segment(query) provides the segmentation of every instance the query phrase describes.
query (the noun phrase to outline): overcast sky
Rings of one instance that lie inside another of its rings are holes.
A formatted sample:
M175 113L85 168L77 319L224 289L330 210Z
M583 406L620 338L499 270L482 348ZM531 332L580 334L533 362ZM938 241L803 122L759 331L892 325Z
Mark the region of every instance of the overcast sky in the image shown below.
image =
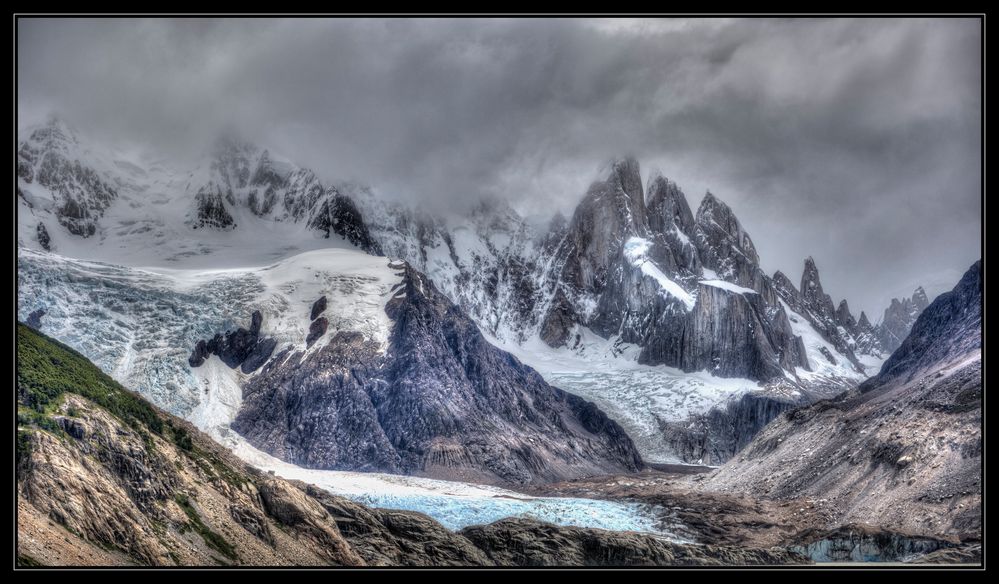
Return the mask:
M877 320L888 299L925 281L930 294L950 288L981 252L981 28L978 20L768 20L292 20L168 21L18 20L19 128L56 111L89 136L175 154L199 151L226 124L328 179L357 179L387 194L453 207L487 196L501 196L526 214L543 219L558 209L569 215L602 164L612 157L636 155L646 175L654 167L679 183L695 210L707 188L731 205L753 238L768 273L780 268L797 282L805 255L814 256L827 291Z

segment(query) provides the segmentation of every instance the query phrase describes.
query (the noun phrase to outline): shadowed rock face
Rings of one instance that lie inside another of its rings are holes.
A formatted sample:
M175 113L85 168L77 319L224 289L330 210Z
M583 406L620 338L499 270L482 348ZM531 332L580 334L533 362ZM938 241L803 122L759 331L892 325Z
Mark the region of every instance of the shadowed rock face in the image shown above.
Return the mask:
M356 333L339 332L325 345L302 359L302 354L281 354L269 362L245 387L243 405L232 427L258 447L285 460L308 467L410 473L442 478L514 483L525 483L642 468L642 463L628 436L592 404L548 385L537 373L486 341L469 319L422 275L406 267L403 285L385 308L394 322L387 351Z
M714 465L727 461L746 446L768 423L798 405L794 401L750 393L742 396L738 401L726 403L724 407L714 408L702 415L680 422L662 422L662 430L671 448L685 461L698 461L703 464Z
M36 236L39 243L45 251L51 251L51 240L48 232L43 222L38 222L36 229Z
M212 228L220 230L232 229L236 227L235 221L223 201L223 194L209 186L199 191L195 196L196 218L193 228Z
M709 192L705 196L697 212L697 219L694 236L704 267L713 270L724 279L748 287L753 287L759 275L759 258L751 239L729 207Z
M840 513L839 520L870 523L923 535L978 539L981 532L982 394L981 330L982 300L981 262L974 264L952 291L937 298L917 319L908 337L883 366L879 374L837 398L786 413L769 425L736 457L704 481L707 487L784 499L802 497L827 499Z

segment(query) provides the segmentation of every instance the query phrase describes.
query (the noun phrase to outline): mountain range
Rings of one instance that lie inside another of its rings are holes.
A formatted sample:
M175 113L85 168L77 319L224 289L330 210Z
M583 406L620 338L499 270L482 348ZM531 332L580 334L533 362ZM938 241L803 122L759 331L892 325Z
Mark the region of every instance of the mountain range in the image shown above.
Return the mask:
M782 273L763 274L752 239L726 204L709 192L694 213L677 184L654 172L643 187L638 161L625 159L609 164L605 178L591 185L570 220L558 216L540 230L501 201L484 201L468 213L437 217L385 198L358 184L323 184L314 173L229 133L219 138L198 167L185 172L160 161L126 160L109 148L89 142L64 121L55 119L27 132L18 149L18 246L117 266L191 269L257 266L323 246L342 245L401 261L426 278L480 329L486 339L539 371L546 380L596 403L633 438L642 456L651 462L723 462L780 411L839 393L869 375L900 341L928 300L920 288L912 298L892 303L876 326L863 313L855 320L845 299L838 306L824 293L815 262L808 258L798 287ZM103 339L79 338L86 328L78 325L69 341L121 375L144 386L153 381L120 356L135 350L121 346L114 364ZM251 308L194 325L205 335L182 334L185 350L250 318ZM53 309L51 291L18 305L22 318ZM58 327L69 327L70 314L61 314ZM609 381L620 388L614 392L603 391ZM647 407L648 396L655 396L656 407ZM181 370L173 378L192 376Z
M752 239L728 205L709 191L694 211L678 184L654 171L643 182L638 160L614 160L584 194L571 217L556 216L541 228L499 200L483 200L469 211L434 215L355 183L325 183L313 172L230 133L219 138L192 169L91 142L61 119L24 131L17 158L18 320L18 497L22 562L169 563L552 565L749 563L975 557L981 538L983 264L976 262L952 291L931 300L923 289L890 304L877 324L826 294L815 261L808 256L797 284L783 273L765 274ZM659 470L688 464L689 475L663 482ZM526 519L485 520L519 514L552 516L558 526ZM747 536L768 512L773 524ZM360 505L425 511L433 517ZM59 525L75 537L59 542ZM697 548L692 542L736 548Z

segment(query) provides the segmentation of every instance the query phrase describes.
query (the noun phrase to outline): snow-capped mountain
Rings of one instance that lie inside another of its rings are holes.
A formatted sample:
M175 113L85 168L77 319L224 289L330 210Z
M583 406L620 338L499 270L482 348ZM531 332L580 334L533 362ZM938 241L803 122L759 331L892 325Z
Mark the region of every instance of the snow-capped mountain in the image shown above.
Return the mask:
M654 173L643 191L638 162L625 159L610 166L605 180L594 183L570 220L556 216L546 228L536 229L503 203L482 204L466 217L429 217L398 205L389 205L361 188L352 192L383 251L420 269L471 315L494 341L543 373L552 382L595 401L625 426L648 459L724 461L775 415L794 406L839 393L875 370L888 353L858 348L857 331L841 329L822 289L814 261L806 261L800 292L783 274L764 275L751 238L725 203L709 192L694 215L678 185ZM692 430L690 420L716 409L710 431ZM762 405L747 406L742 397L748 393L765 394ZM749 425L736 422L746 416L754 420Z
M359 184L325 184L311 171L229 134L217 141L199 166L185 171L163 161L134 159L88 142L61 121L30 130L18 150L18 246L101 263L64 262L56 256L20 254L18 272L31 289L21 291L20 318L42 308L41 328L76 346L96 362L175 407L174 413L192 407L189 398L168 396L191 371L186 361L168 375L135 366L132 342L187 356L196 343L246 323L252 311L247 304L235 311L230 302L249 302L238 284L205 288L185 305L204 304L205 317L188 316L184 334L173 341L147 339L161 314L144 324L114 318L112 309L126 301L107 290L132 288L126 296L160 303L162 286L144 273L120 269L155 266L154 272L264 267L308 251L343 245L405 261L475 322L485 339L539 371L548 382L595 402L626 430L648 461L723 461L781 410L836 394L867 377L888 354L881 335L904 328L904 319L889 317L872 327L863 314L855 324L844 299L837 310L822 290L815 263L807 259L799 288L782 274L764 275L752 239L726 204L709 192L694 213L677 184L654 172L643 187L638 161L629 158L609 165L604 179L592 184L570 219L558 216L539 228L501 201L484 201L469 213L438 216L386 199ZM77 320L61 322L80 286L66 281L80 276L54 275L64 268L70 274L93 271L79 281L94 283L86 316L75 306ZM85 324L89 318L107 319L114 332ZM264 331L280 312L264 313Z
M78 140L74 131L64 122L53 118L48 124L32 131L28 139L19 145L17 161L18 188L17 194L21 202L29 208L47 211L71 234L83 237L93 236L97 230L99 221L106 210L118 197L118 186L112 178L111 163L99 154L88 149ZM41 246L49 247L48 229L39 221L34 234Z
M230 135L223 136L209 149L204 162L189 170L164 160L142 158L89 142L61 119L55 118L45 124L28 130L18 149L18 240L20 246L64 252L73 257L102 260L125 265L173 265L189 267L201 257L200 265L248 264L287 256L291 251L327 245L313 240L331 238L346 241L368 252L379 253L354 203L331 185L323 185L312 171L301 168L262 149Z

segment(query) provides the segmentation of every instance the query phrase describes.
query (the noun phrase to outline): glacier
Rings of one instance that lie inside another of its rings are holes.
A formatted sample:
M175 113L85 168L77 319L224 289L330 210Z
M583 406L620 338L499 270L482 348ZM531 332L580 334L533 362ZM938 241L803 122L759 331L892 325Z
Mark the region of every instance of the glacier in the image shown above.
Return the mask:
M301 253L266 267L215 270L141 269L64 257L53 253L22 249L18 253L18 319L25 320L34 310L45 310L39 329L83 353L111 376L171 413L186 418L252 465L290 479L300 479L369 506L424 512L452 530L514 516L530 517L561 525L653 533L677 541L684 541L662 522L661 511L644 504L561 497L535 497L492 486L384 474L306 469L286 463L252 447L228 426L239 409L242 397L241 383L247 375L226 366L214 354L199 368L191 369L186 360L196 340L244 323L252 310L260 309L264 316L262 330L287 346L304 340L310 306L321 293L329 296L330 337L337 330L356 330L383 344L390 324L383 308L399 279L389 260L355 250L332 248Z

